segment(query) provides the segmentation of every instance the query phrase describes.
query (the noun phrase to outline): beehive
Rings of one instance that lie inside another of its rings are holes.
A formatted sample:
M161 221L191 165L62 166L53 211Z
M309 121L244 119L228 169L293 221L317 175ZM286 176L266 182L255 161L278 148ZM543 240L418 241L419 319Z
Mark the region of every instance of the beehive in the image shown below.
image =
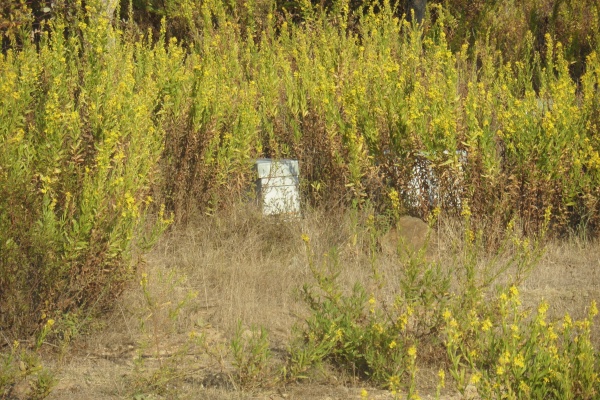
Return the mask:
M297 160L285 159L257 159L255 167L257 175L256 186L260 206L264 215L286 214L295 215L299 215L300 211L299 176L299 166Z

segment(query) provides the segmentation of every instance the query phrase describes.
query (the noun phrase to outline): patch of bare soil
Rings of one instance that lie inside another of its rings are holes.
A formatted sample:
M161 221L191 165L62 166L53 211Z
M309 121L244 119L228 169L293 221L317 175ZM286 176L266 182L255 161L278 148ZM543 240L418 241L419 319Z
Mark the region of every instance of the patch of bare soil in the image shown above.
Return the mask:
M92 335L79 339L62 359L48 358L47 365L57 371L58 384L48 398L53 400L84 399L278 399L360 399L364 388L370 399L393 399L388 391L371 388L350 376L343 376L327 370L310 381L288 385L274 381L274 369L283 364L293 324L306 312L294 294L296 289L310 279L301 233L308 233L316 254L336 245L343 255L345 268L342 279L350 283L369 275L368 256L363 250L369 246L369 239L354 229L348 218L338 220L321 215L314 215L298 221L286 221L236 214L226 222L217 218L203 220L194 225L170 234L147 259L147 263L140 273L141 285L132 285L113 312L104 319L102 329ZM567 311L575 318L583 316L592 299L600 299L600 248L598 244L574 240L550 244L539 265L520 288L524 307L535 309L542 299L548 301L552 315L559 318ZM229 348L239 320L251 336L251 326L262 326L268 330L274 367L271 375L259 388L242 390L238 387L234 365ZM419 220L404 220L404 232L391 232L380 245L381 258L382 270L393 271L393 263L388 258L398 240L408 241L411 246L420 246L425 231ZM434 398L437 382L437 369L423 366L419 369L417 381L421 398ZM444 392L442 398L446 400L464 398L453 392ZM472 392L465 397L477 397Z

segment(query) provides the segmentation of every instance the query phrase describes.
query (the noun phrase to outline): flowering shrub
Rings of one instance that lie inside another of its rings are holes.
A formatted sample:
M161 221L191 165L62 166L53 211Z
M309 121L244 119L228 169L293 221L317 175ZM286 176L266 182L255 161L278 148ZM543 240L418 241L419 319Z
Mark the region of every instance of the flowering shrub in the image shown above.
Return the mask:
M538 306L537 314L531 317L519 307L520 303L518 289L514 285L498 296L496 308L491 315L479 315L475 309L466 320L457 321L448 310L444 313L446 346L451 363L451 370L460 391L469 383L476 386L481 398L513 398L552 399L575 398L588 399L597 398L599 389L599 367L597 361L597 351L591 343L591 328L598 311L594 300L591 305L587 317L574 323L568 313L561 322L547 322L546 315L548 304L543 302Z
M399 243L395 273L400 278L394 283L379 272L376 249L372 249L372 273L368 282L355 284L351 290L345 289L338 279L342 269L335 249L320 258L313 253L309 236L304 235L308 264L314 278L314 284L305 284L301 294L311 313L298 327L291 351L288 370L290 379L306 377L313 367L325 362L396 392L407 391L409 397L416 393L414 381L419 347L426 348L428 362L437 365L448 361L454 367L449 369L461 390L465 387L465 366L475 365L465 362L483 353L497 351L498 345L487 341L474 342L476 334L490 332L497 321L496 315L506 317L510 305L518 306L516 286L510 288L511 297L502 296L499 313L485 299L497 283L497 278L509 269L514 273L514 282L519 282L536 263L540 254L539 239L523 240L510 230L506 234L506 243L490 255L469 227L469 212L463 210L466 228L463 246L452 250L454 262L449 266L426 256L429 239L414 252ZM511 320L513 324L502 330L517 335L524 330L525 320ZM374 238L378 236L372 215L367 221L367 229ZM528 356L535 357L536 352L532 347ZM439 351L443 347L447 348L448 356ZM490 367L482 361L481 370ZM506 337L497 339L504 345Z
M9 50L0 57L0 244L0 328L16 335L29 333L44 326L46 318L62 317L63 313L86 314L92 309L101 310L112 303L114 296L121 291L133 272L131 258L135 248L149 244L169 222L161 211L157 223L145 223L147 208L152 203L149 188L155 180L156 165L162 150L164 134L156 110L165 76L171 64L181 63L182 54L174 45L167 49L142 43L126 43L122 41L123 32L111 28L106 18L90 4L82 12L75 27L58 18L54 20L37 45L26 42L21 50ZM79 35L62 35L68 29L77 31ZM142 234L148 227L151 235Z

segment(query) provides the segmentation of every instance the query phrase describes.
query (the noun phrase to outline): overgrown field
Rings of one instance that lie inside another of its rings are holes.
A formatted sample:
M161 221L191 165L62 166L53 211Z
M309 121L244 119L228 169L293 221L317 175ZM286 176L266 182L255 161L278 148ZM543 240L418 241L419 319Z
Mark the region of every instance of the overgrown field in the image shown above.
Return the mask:
M494 253L468 241L468 234L455 224L439 221L432 232L420 219L403 217L396 228L388 228L385 221L367 212L342 212L308 211L303 219L292 221L264 217L248 206L201 217L166 234L141 267L135 282L115 304L114 310L95 322L100 333L82 336L67 350L64 346L44 357L44 366L57 381L51 399L107 398L252 399L359 399L364 388L365 398L382 400L415 397L456 400L479 393L479 398L557 398L597 398L597 365L594 359L600 339L592 301L600 296L600 254L598 244L575 239L548 242L542 250L537 241L525 242L516 229L507 233L509 239ZM65 328L58 323L44 341L55 344Z
M406 212L429 221L460 221L461 258L443 266L417 250L401 261L400 287L389 302L378 301L378 290L384 290L374 257L371 265L374 290L357 284L353 292L335 282L340 266L334 250L323 260L313 250L314 238L303 236L313 285L302 292L310 312L278 380L297 380L322 360L394 391L405 388L410 395L420 343L431 345L432 361L444 363L461 391L470 380L486 396L595 398L599 389L597 351L590 340L595 304L577 325L566 319L549 331L543 303L534 315L525 315L519 303L518 284L531 269L545 239L575 234L595 238L600 228L600 11L597 2L533 1L499 3L452 1L430 4L423 26L404 22L403 8L388 2L239 2L209 1L123 2L114 10L103 0L81 2L9 2L1 7L2 54L0 58L0 320L4 373L0 372L0 396L10 396L14 383L35 372L40 397L50 388L50 372L33 368L38 353L48 339L65 344L96 317L113 308L117 297L136 279L144 254L173 222L182 224L252 200L253 162L258 157L297 158L301 164L303 202L306 209L354 210L356 227L374 233L367 254L376 255L379 235L393 230ZM253 333L249 357L241 344L233 345L241 387L261 383L266 341ZM476 270L485 252L508 262L506 269ZM451 286L455 274L464 275L463 286ZM508 265L518 274L508 278ZM18 345L26 337L30 346Z

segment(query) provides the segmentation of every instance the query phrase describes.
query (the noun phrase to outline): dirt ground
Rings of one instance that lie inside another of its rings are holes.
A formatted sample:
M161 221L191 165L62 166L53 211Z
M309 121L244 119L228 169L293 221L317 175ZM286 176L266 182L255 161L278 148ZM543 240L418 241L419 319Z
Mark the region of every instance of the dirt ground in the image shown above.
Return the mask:
M226 223L218 219L204 221L170 233L147 258L139 279L147 282L129 289L112 313L105 318L97 332L79 338L62 357L48 357L47 366L57 371L58 383L48 398L53 400L84 399L278 399L360 399L363 388L371 399L393 399L389 392L372 388L354 378L325 371L317 379L289 385L278 383L265 385L259 389L240 390L232 381L232 362L227 350L238 320L244 321L244 334L252 335L251 325L264 326L269 332L273 360L282 362L292 326L304 309L294 296L294 290L309 278L301 233L308 233L317 253L334 244L344 251L347 269L354 271L344 278L350 281L364 277L367 271L359 272L366 260L361 253L368 239L353 231L352 222L332 220L321 215L298 221L266 221L260 218L235 215ZM575 318L583 317L592 299L600 300L600 245L575 239L549 243L538 265L520 287L524 307L535 308L543 298L550 304L549 316L560 317L567 311ZM437 381L437 370L421 366L417 380L421 399L434 398ZM419 235L425 234L419 221L405 222L409 242L419 244ZM441 398L448 400L464 398L447 387ZM378 251L386 253L386 243L382 243ZM392 240L397 241L403 234L394 234ZM388 262L382 255L382 266Z

